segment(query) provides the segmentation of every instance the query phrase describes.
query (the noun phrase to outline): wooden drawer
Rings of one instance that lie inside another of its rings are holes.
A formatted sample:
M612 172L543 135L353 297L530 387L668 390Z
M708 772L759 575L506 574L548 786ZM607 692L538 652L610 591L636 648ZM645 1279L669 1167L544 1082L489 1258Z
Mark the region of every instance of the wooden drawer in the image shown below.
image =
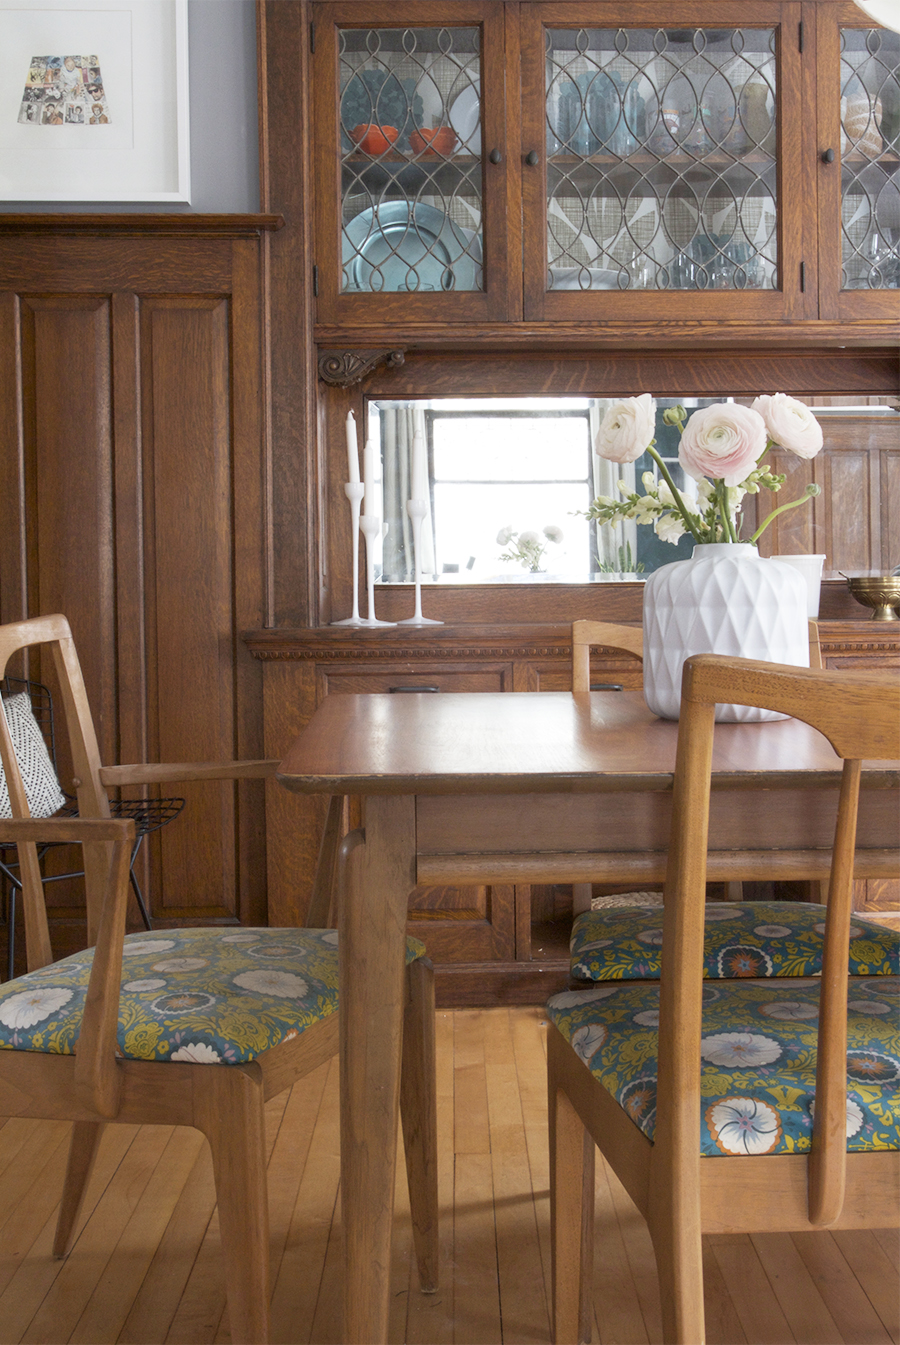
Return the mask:
M511 689L511 669L501 666L463 669L395 668L360 668L334 669L320 665L317 669L317 690L319 699L325 695L339 693L371 694L392 692L399 694L421 692L425 693L454 692L497 692Z

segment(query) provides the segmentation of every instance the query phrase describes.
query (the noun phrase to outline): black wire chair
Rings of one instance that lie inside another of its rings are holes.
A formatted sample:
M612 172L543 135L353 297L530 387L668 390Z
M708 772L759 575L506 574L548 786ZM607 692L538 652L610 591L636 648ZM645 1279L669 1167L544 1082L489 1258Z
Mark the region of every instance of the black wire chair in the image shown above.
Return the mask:
M131 855L129 879L145 929L152 929L151 918L134 868L144 837L173 821L184 810L184 798L137 799L109 800L110 812L113 818L133 819L135 826L135 839ZM25 692L29 698L34 716L43 736L54 771L58 775L53 705L51 691L41 683L9 676L0 681L0 698ZM7 908L8 945L7 974L10 981L14 976L16 895L22 888L16 857L16 846L0 845L0 873L9 885ZM42 876L45 884L84 876L84 869ZM61 818L78 817L78 804L73 800L60 809L56 815ZM39 859L57 845L46 844L39 848Z

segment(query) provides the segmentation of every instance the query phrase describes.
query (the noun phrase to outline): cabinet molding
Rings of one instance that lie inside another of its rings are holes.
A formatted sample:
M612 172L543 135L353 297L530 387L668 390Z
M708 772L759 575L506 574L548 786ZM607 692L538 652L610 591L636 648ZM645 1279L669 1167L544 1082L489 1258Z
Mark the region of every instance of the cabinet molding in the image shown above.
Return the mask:
M382 365L388 369L398 368L405 363L405 349L369 350L321 351L318 358L319 379L332 386L347 388L359 383L374 370Z

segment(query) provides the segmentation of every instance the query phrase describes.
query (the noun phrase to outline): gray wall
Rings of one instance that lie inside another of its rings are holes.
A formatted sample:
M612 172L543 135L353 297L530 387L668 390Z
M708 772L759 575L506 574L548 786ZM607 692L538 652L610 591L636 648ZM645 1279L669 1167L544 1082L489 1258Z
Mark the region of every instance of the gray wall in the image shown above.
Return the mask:
M3 202L2 213L35 212L162 212L233 213L258 212L259 206L256 25L254 0L189 0L189 51L191 175L191 205L172 203L56 202Z

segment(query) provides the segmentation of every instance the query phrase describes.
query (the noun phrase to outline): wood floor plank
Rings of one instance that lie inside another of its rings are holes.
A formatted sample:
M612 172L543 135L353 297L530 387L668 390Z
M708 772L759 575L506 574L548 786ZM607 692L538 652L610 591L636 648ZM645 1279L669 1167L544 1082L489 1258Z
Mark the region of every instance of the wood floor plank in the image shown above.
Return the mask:
M17 1262L14 1272L0 1295L0 1319L3 1345L17 1345L44 1301L55 1280L67 1263L52 1256L61 1184L55 1190L51 1213L31 1246ZM117 1173L124 1157L138 1132L137 1126L112 1126L104 1137L86 1193L82 1210L76 1229L76 1239L90 1218L98 1202ZM41 1122L36 1124L43 1126L50 1123Z
M830 1233L817 1231L796 1233L791 1236L822 1298L839 1328L846 1345L890 1345L890 1335Z
M193 1129L178 1126L172 1132L158 1163L119 1240L70 1338L70 1345L104 1345L117 1340L175 1208L182 1190L204 1143L202 1135Z
M896 1229L873 1230L873 1234L894 1268L900 1270L900 1230Z
M767 1277L749 1236L710 1235L709 1241L732 1299L738 1312L747 1338L756 1345L793 1345L794 1338L787 1320L773 1293Z
M315 1108L315 1122L295 1198L278 1268L274 1276L271 1335L274 1344L295 1345L311 1340L330 1232L336 1217L340 1172L339 1121L339 1069L336 1057L296 1087L301 1089L313 1079L315 1083L302 1097L299 1109L290 1113L300 1123L304 1117L308 1120Z
M202 1143L164 1233L154 1252L152 1260L118 1338L119 1345L156 1345L165 1340L176 1313L215 1207L215 1197L211 1155L208 1144Z
M609 1173L609 1184L620 1228L648 1337L651 1343L662 1339L661 1307L655 1257L647 1224L614 1173Z
M489 1154L490 1140L484 1067L484 1025L486 1010L464 1010L457 1012L454 1040L454 1091L455 1107L454 1130L454 1151L458 1154Z
M171 1127L142 1127L134 1137L116 1172L116 1180L110 1182L76 1240L71 1252L22 1338L29 1345L57 1345L61 1341L68 1341L106 1266L118 1241L150 1179L171 1134Z
M611 1185L617 1179L598 1154L595 1178L595 1204L593 1294L595 1329L602 1345L648 1345L649 1338L625 1243L622 1234Z
M9 1207L9 1215L0 1228L0 1291L6 1287L29 1252L45 1225L58 1209L66 1167L68 1145L67 1138L52 1152L48 1161L41 1166L33 1169L33 1180L18 1203Z
M890 1260L873 1234L867 1230L847 1230L833 1233L834 1239L887 1330L892 1341L900 1342L900 1297L897 1293L896 1276L892 1271Z
M64 1162L67 1151L70 1126L69 1122L48 1122L38 1126L33 1122L29 1122L30 1130L21 1137L22 1142L16 1145L4 1170L0 1175L0 1232L14 1215L13 1211L17 1209L40 1172L57 1152L62 1152Z
M535 1275L535 1268L542 1266L538 1223L509 1015L502 1012L486 1019L485 1058L500 1296L503 1307L502 1322L504 1338L525 1342L550 1342L550 1312L543 1274Z
M833 1319L790 1234L751 1234L751 1240L774 1293L790 1326L798 1345L844 1345L842 1332Z
M466 1152L456 1154L454 1205L454 1236L455 1306L454 1345L481 1345L502 1340L495 1226L494 1222L491 1154Z
M209 1221L204 1238L194 1260L182 1295L165 1339L166 1345L213 1345L225 1310L225 1289L222 1263L218 1213L216 1207Z
M709 1345L747 1345L747 1337L713 1251L707 1239L703 1239L704 1305L707 1341Z

